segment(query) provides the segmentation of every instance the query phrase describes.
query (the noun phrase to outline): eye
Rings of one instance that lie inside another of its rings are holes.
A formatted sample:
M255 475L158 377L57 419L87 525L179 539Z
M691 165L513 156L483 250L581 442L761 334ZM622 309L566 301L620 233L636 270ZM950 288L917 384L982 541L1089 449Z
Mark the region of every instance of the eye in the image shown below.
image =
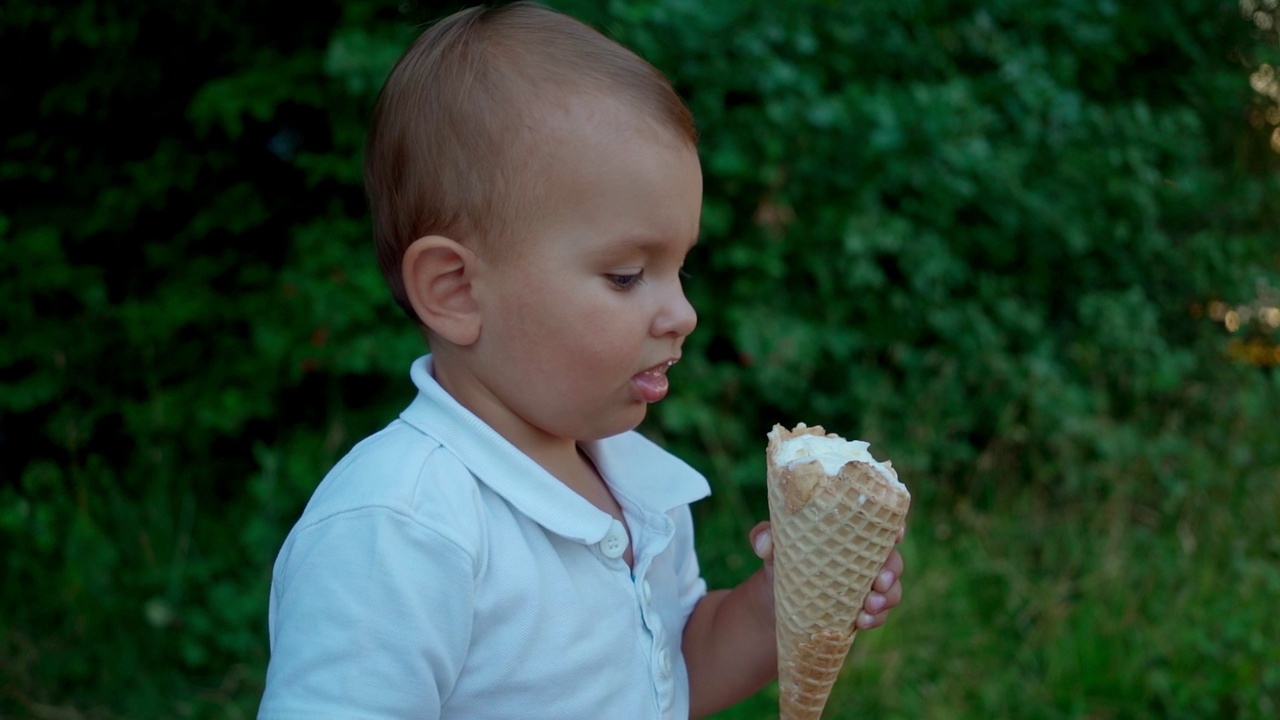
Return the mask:
M617 288L621 290L628 290L634 288L642 282L643 271L639 271L631 274L611 274L606 276L611 283Z

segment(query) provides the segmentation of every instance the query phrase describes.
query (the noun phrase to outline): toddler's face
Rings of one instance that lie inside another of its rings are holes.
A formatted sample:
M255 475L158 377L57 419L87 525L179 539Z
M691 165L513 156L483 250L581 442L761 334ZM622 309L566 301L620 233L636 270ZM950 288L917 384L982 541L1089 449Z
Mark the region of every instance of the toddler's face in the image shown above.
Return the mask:
M514 252L497 263L482 266L476 289L487 311L475 351L492 398L523 429L576 440L597 439L632 429L642 421L648 404L662 399L668 391L667 368L680 358L682 342L696 325L696 314L683 293L680 272L685 257L698 238L703 180L696 151L668 132L637 122L623 109L601 102L567 112L571 132L557 132L540 165L538 206L529 222L512 237Z

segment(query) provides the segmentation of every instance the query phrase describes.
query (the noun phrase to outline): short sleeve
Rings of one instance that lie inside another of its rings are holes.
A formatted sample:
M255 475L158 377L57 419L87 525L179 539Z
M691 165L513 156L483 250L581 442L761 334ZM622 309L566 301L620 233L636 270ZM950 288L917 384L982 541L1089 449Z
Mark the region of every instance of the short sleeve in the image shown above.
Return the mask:
M682 618L685 623L702 597L707 593L707 584L701 575L695 549L692 515L689 505L683 505L671 511L675 525L671 548L674 568L679 589L679 601Z
M259 717L265 720L322 719L365 720L400 718L438 719L465 660L471 633L474 598L474 562L456 541L390 507L366 507L349 510L296 529L277 560L270 603L271 655Z

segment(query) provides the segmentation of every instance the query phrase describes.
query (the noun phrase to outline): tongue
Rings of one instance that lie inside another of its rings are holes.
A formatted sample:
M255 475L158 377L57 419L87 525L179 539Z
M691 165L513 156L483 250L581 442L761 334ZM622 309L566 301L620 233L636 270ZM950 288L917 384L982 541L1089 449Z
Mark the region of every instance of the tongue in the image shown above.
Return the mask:
M661 400L666 396L669 386L668 378L664 372L650 370L638 374L633 377L632 381L637 389L642 400L647 403L655 403Z

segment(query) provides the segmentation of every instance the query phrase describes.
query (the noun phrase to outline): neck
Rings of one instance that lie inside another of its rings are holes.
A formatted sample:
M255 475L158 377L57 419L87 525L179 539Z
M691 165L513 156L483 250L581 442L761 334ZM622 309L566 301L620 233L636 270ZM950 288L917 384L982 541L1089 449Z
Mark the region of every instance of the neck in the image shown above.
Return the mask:
M515 447L550 473L575 489L581 491L573 478L581 478L585 469L595 475L594 467L579 453L576 440L546 433L511 412L472 374L457 369L464 366L446 352L433 354L433 375L442 388L467 409L491 427Z

